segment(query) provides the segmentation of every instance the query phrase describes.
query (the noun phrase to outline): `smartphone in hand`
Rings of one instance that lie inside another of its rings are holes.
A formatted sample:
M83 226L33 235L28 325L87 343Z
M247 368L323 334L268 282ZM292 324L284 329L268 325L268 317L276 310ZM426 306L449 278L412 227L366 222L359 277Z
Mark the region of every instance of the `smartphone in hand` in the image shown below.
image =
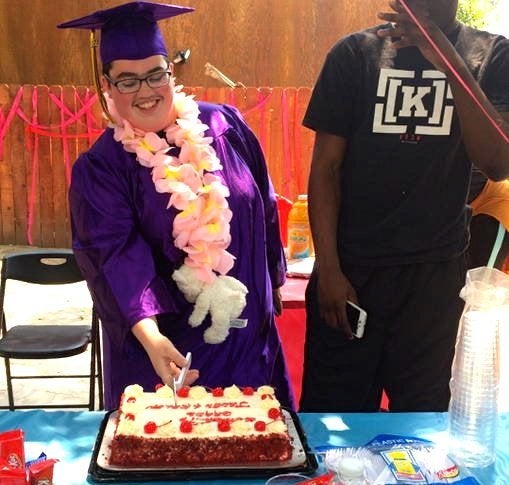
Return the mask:
M346 310L348 319L352 332L355 337L360 338L363 336L366 322L367 318L367 312L361 308L357 305L347 300L346 303Z

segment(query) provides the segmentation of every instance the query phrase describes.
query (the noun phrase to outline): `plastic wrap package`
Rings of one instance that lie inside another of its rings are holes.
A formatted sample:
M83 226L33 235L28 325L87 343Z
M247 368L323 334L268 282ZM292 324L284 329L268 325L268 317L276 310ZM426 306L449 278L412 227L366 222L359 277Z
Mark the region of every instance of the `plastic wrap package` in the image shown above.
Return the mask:
M442 484L469 485L480 485L477 479L465 468L460 466L449 457L446 450L439 447L431 441L413 437L394 435L378 435L364 446L356 448L334 448L326 451L324 461L327 470L336 473L338 477L338 484L372 485L413 484L437 485Z
M509 275L493 268L482 267L467 271L466 284L459 295L465 300L465 305L460 321L450 382L451 396L448 416L449 422L450 451L452 456L471 467L486 467L495 461L495 447L499 407L500 363L500 328L509 324Z

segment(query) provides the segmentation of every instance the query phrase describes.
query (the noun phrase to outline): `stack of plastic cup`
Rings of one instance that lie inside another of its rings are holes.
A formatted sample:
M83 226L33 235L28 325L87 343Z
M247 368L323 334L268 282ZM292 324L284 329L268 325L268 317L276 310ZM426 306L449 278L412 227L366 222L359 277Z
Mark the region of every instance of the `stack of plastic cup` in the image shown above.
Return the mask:
M495 459L495 447L498 412L499 360L499 322L500 312L492 311L467 310L463 315L456 345L456 352L453 364L450 384L451 390L451 399L449 409L449 432L451 452L461 463L469 467L482 467L490 465Z

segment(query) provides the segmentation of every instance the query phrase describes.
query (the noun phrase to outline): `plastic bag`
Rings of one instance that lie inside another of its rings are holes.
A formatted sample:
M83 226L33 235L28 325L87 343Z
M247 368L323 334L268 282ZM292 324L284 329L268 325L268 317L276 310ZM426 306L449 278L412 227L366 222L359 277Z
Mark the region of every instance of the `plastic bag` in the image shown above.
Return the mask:
M368 485L417 484L436 485L453 483L457 485L480 485L476 478L465 468L461 467L450 458L445 450L437 446L431 441L413 437L394 435L379 435L362 447L354 448L338 448L330 449L326 452L324 462L327 469L340 475L339 468L342 459L349 457L354 457L362 461L364 468L364 483Z

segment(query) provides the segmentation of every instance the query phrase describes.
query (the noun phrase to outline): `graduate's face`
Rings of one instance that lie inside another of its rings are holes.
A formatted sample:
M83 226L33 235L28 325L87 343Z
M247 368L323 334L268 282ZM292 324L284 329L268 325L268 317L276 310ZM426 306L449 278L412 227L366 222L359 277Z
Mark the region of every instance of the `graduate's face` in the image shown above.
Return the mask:
M113 100L119 115L130 122L134 127L144 131L150 131L157 132L166 128L175 121L175 115L173 107L174 86L172 79L166 84L167 76L164 72L173 68L167 64L164 56L156 55L140 60L119 60L113 61L107 78L102 76L102 89L107 92ZM125 93L127 87L128 92L131 85L137 85L136 81L132 82L129 80L144 79L151 75L150 84L159 85L158 79L162 79L163 86L157 87L150 87L146 80L141 83L138 91ZM117 81L126 81L119 85Z

